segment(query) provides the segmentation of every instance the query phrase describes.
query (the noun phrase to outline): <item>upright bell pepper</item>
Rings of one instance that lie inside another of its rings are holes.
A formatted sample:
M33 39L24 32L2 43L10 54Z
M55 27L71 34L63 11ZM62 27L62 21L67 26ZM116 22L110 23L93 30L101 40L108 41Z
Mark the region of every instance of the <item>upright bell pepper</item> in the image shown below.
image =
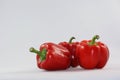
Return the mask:
M74 67L78 66L78 60L76 54L76 47L78 43L79 42L72 42L73 39L75 39L75 37L71 37L69 41L70 42L60 42L59 45L61 45L69 50L72 56L71 57L71 66Z
M100 42L96 42L96 39L99 39L99 35L95 35L92 39L93 40L84 40L79 43L79 45L77 45L76 51L79 61L80 66L86 69L103 68L105 66L108 60L109 56L109 52L108 48L104 43Z
M30 48L30 52L36 53L37 54L36 58L37 62L37 66L41 69L50 70L58 70L67 69L70 65L70 59L71 55L69 51L65 48L59 45L49 42L47 43L45 43L40 46L40 51L37 50L32 47Z

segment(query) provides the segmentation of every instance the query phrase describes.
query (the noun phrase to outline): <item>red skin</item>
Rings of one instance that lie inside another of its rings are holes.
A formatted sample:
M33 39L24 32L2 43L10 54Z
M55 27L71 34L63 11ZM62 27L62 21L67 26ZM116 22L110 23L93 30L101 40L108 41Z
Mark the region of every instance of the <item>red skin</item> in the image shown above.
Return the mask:
M91 41L89 40L83 40L83 42L82 40L78 46L77 44L76 52L78 57L79 63L80 66L86 69L102 68L105 66L108 60L109 56L109 51L106 45L100 42L96 42L96 44L95 45L91 45L87 44Z
M101 51L99 63L96 67L99 68L103 68L106 64L109 58L109 50L107 46L101 42L96 43L100 46L100 51Z
M58 70L67 69L70 65L70 59L71 55L69 51L65 48L59 45L52 43L45 43L40 46L40 51L45 48L47 51L46 55L46 59L41 62L40 60L40 56L38 55L36 56L37 62L37 66L42 69L49 70Z
M66 42L61 42L58 44L68 49L70 52L72 56L71 57L71 64L69 64L73 67L75 67L79 65L78 62L78 60L76 54L76 47L78 43L79 42L74 42L70 43Z

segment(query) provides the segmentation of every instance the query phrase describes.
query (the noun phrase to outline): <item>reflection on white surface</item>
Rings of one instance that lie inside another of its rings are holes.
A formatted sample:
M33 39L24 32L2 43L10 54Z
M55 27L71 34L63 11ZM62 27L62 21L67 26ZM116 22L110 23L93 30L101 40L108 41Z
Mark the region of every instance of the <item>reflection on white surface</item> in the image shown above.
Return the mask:
M119 80L120 78L119 73L120 75L120 65L114 64L115 65L110 65L110 64L108 65L103 69L86 70L85 70L79 67L75 68L70 68L66 70L54 71L49 71L41 70L37 68L20 70L14 70L16 69L10 70L7 72L0 73L0 79L3 80L27 80L25 79L34 80L32 79L37 80L51 80L49 79L58 80L75 80L73 79L80 80L78 79L86 80L90 80L88 79L95 80Z

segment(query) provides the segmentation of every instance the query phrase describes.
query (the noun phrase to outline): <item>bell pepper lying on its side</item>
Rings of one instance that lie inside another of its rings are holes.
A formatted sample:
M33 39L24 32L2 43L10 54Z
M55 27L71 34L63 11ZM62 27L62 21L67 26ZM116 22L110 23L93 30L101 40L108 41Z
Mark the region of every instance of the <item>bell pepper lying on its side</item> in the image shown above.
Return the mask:
M69 64L73 67L77 67L79 65L78 62L77 56L76 53L76 47L78 43L79 42L72 42L73 39L75 39L75 37L71 37L69 41L70 42L60 42L59 45L61 45L69 50L71 54L71 64Z
M70 65L71 54L70 53L67 49L59 45L52 43L48 42L50 43L45 43L40 46L40 51L37 50L32 47L30 48L30 52L36 53L38 55L36 57L37 61L37 65L40 69L51 70L58 70L67 69Z

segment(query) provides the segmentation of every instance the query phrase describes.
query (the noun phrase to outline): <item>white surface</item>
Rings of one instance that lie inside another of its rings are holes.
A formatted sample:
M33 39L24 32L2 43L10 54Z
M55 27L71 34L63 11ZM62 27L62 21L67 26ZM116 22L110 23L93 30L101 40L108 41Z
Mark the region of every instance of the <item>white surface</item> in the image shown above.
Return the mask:
M99 1L93 0L4 0L0 0L0 80L17 80L21 79L38 80L42 79L46 80L50 79L57 80L71 80L76 79L81 80L79 79L90 80L94 79L97 80L119 80L120 78L119 76L120 72L120 62L119 64L120 58L119 60L120 54L119 44L120 38L119 36L120 32L120 1L118 0L97 0ZM67 41L71 36L75 36L76 37L76 41L80 41L84 39L90 39L94 34L98 34L101 36L100 41L101 41L107 44L110 50L110 57L109 61L107 65L104 69L100 70L81 70L80 68L76 69L70 69L63 71L56 71L50 72L39 70L36 66L35 55L30 53L27 49L32 46L38 49L40 44L44 42L48 42L49 41L57 43L61 41Z
M55 79L60 80L65 80L67 79L72 80L76 79L77 80L81 79L88 80L90 79L95 80L119 80L120 78L120 65L114 65L108 66L107 64L107 67L103 69L97 70L99 69L93 70L84 70L79 67L77 68L69 68L68 70L56 71L47 71L36 69L31 69L21 70L17 70L13 69L13 71L9 72L2 73L0 76L0 79L3 80L22 80L20 79L25 80L27 79L32 80L42 80L40 79L45 80L52 80L50 79L57 80Z

